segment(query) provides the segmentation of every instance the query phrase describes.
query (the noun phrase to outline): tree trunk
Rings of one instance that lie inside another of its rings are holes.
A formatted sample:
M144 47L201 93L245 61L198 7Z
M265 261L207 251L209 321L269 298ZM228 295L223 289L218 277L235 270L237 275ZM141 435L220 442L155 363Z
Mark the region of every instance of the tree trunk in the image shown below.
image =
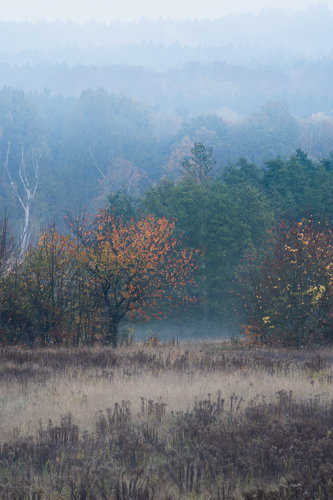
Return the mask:
M30 211L32 204L34 201L39 182L39 167L40 155L33 151L32 160L32 172L29 177L26 167L24 151L24 147L21 145L21 161L19 169L19 176L22 187L23 195L20 194L16 183L14 181L9 166L10 142L8 142L7 151L5 163L5 167L12 187L21 206L24 212L24 225L21 234L21 242L20 255L22 258L28 248L30 233Z
M117 348L118 344L119 336L119 319L107 308L106 307L105 314L106 314L105 321L105 332L104 341L106 344L110 344L115 348Z
M107 344L111 344L114 348L117 348L118 344L119 336L119 325L117 321L113 321L115 320L111 316L109 319L108 332L105 338L105 340Z
M104 342L107 344L111 344L116 349L118 345L119 335L119 318L117 314L114 310L112 306L108 297L108 291L106 288L103 293L104 297L104 301L105 307L104 311L105 323L105 333Z

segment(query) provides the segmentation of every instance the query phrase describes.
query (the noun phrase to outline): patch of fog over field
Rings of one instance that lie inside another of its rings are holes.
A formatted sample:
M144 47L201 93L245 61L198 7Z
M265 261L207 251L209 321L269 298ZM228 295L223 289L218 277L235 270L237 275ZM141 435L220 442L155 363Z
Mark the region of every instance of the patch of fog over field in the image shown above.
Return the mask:
M226 325L217 321L213 322L204 321L199 321L193 322L181 320L178 322L173 322L169 320L156 322L151 322L148 324L138 324L134 325L134 340L139 342L146 341L153 336L160 342L171 342L169 341L185 343L187 342L210 341L217 341L226 340L234 337L235 329L232 325ZM126 335L127 327L123 327L123 331Z

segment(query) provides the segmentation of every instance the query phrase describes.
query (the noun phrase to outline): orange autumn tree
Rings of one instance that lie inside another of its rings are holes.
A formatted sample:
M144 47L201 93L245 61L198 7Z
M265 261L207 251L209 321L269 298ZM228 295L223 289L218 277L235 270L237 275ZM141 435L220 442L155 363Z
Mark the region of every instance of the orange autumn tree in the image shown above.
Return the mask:
M173 307L196 300L190 290L194 284L194 273L196 269L196 250L182 248L180 241L173 237L175 224L164 218L157 218L151 215L126 222L106 209L98 212L97 216L93 218L84 213L75 218L68 218L68 224L77 241L73 250L87 276L87 285L101 308L104 319L104 339L116 347L119 340L119 325L132 317L140 316L148 320L152 317L160 319Z

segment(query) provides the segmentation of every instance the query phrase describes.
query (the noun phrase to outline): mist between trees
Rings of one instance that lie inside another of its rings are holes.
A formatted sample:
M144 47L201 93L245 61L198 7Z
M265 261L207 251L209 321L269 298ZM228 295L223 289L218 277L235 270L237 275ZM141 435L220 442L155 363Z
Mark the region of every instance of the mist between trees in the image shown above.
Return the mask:
M283 102L269 102L245 118L247 112L234 110L231 101L226 98L222 107L214 103L213 111L200 115L194 105L190 115L172 107L162 108L102 90L86 90L78 97L66 97L49 93L29 94L7 86L0 91L0 216L7 210L15 230L22 238L21 223L26 227L26 241L36 241L41 229L55 222L63 230L65 212L75 210L80 206L93 212L106 205L107 195L123 190L132 196L140 196L150 187L165 177L176 180L180 177L180 162L187 156L195 143L200 142L213 149L216 160L216 176L220 178L228 165L237 162L241 156L261 167L268 161L279 156L285 161L299 149L307 153L310 159L317 161L328 157L332 146L333 122L330 116L331 105L312 104L312 110L324 109L320 114L309 111L308 118L296 118ZM27 228L25 217L30 219Z
M58 96L46 93L30 95L7 86L0 91L0 215L3 221L3 269L12 271L1 278L8 280L1 293L1 316L6 326L2 332L6 339L15 342L23 336L30 343L40 338L47 342L56 322L57 336L75 339L89 338L93 329L112 342L112 324L117 323L116 337L118 342L120 322L129 319L130 304L123 318L110 309L107 298L99 297L104 303L104 309L83 295L72 296L74 288L82 291L85 280L72 265L61 275L67 256L60 256L58 290L45 289L43 245L51 238L54 252L59 251L52 238L58 238L58 244L65 246L70 232L64 216L67 212L73 217L85 210L94 215L101 206L126 228L130 222L136 227L149 216L172 223L172 235L181 249L196 253L196 289L183 294L179 303L173 296L157 316L162 319L166 315L182 328L185 322L194 326L193 331L202 331L202 325L218 326L217 331L238 332L242 323L254 326L253 319L244 317L237 275L244 256L268 247L266 232L282 220L290 225L310 216L316 221L326 221L329 227L333 219L332 192L333 157L330 152L333 136L333 120L321 112L305 119L294 118L285 104L270 101L261 110L245 119L223 119L218 113L186 119L179 113L164 112L129 98L111 94L102 89L84 91L79 98ZM41 287L23 300L22 281L29 282L20 272L35 273L35 285ZM37 321L21 310L21 306L43 314ZM263 318L271 317L271 304L266 305L259 319L263 330ZM14 264L13 252L8 258L8 249L13 245L21 255L18 263ZM66 295L63 287L77 278L83 286L69 287ZM98 312L91 324L83 315L89 315L90 307ZM313 281L307 288L324 286L324 283ZM89 267L82 257L79 268ZM109 321L109 335L102 330ZM171 303L180 305L180 310L169 307ZM326 301L328 290L326 286L322 299ZM71 317L66 327L59 323ZM7 235L10 226L13 239ZM13 309L18 313L14 321ZM118 319L110 322L111 315Z
M315 162L299 149L288 160L273 159L258 167L244 158L222 169L218 168L213 149L197 142L173 170L174 177L165 177L141 193L122 189L108 195L107 208L91 216L82 210L68 216L65 231L50 225L27 251L15 258L14 238L10 237L7 218L2 223L1 301L0 305L1 339L9 343L92 342L99 340L116 346L121 342L132 342L133 324L144 320L169 318L178 323L194 322L204 328L215 323L234 332L243 331L251 342L303 345L308 343L329 342L331 338L331 298L333 258L331 252L333 156ZM283 219L282 230L277 225Z

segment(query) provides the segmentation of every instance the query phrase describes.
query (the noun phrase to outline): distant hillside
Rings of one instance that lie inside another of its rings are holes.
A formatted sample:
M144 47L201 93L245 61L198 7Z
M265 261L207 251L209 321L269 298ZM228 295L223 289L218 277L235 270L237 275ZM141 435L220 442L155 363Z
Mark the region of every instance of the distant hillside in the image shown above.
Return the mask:
M82 48L137 44L144 42L151 42L168 46L175 43L188 47L213 46L249 46L263 48L279 45L283 45L304 53L311 53L322 50L329 51L333 49L333 12L324 5L311 6L304 12L288 12L280 10L266 10L258 15L250 14L228 15L216 21L189 20L185 21L164 20L154 21L144 20L134 23L115 22L109 25L93 22L83 25L71 23L52 22L24 23L0 22L0 51L10 52L35 51L50 51L67 47L77 47Z

